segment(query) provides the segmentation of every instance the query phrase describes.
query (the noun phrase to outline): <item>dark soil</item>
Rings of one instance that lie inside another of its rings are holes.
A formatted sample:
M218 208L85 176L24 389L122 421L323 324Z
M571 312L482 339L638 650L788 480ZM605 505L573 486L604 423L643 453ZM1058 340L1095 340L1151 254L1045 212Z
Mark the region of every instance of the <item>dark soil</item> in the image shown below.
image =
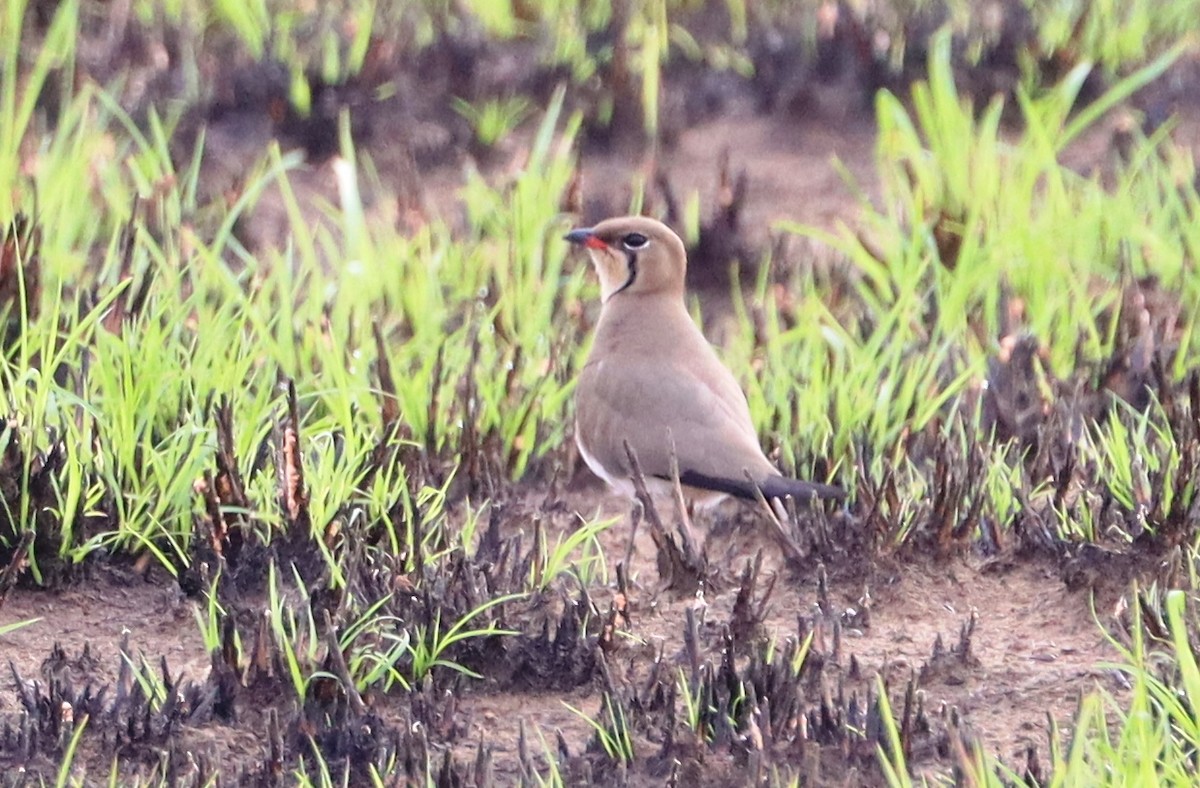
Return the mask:
M785 566L755 513L739 510L706 540L712 565L723 567L700 595L662 590L652 541L643 527L633 546L622 635L605 651L611 683L635 694L661 669L670 682L691 663L685 636L688 610L697 618L698 658L704 664L720 665L728 631L737 628L738 577L761 554L763 572L753 596L760 600L772 585L764 612L736 649L744 655L770 641L793 640L815 626L810 663L824 666L804 696L817 703L823 695L868 697L879 674L896 692L912 681L921 692L930 730L915 739L911 763L918 771L943 771L954 759L950 721L953 716L965 743L977 742L1012 765L1022 765L1030 749L1046 754L1048 719L1069 727L1080 696L1099 687L1120 697L1123 684L1099 665L1118 658L1098 625L1112 625L1115 593L1067 587L1060 566L1044 558L879 559L868 565L852 554L831 565ZM157 667L161 657L180 683L204 681L212 664L193 619L193 603L168 576L101 571L69 588L54 591L14 590L4 607L5 621L42 619L3 638L3 652L23 680L83 687L120 686L123 654ZM603 681L597 675L578 686L534 682L488 661L476 666L486 679L459 683L453 715L442 734L460 763L472 764L483 741L496 784L511 784L522 776L522 748L542 762L542 745L570 754L559 763L583 780L593 730L566 703L593 717L600 711ZM251 773L262 760L265 719L254 705L253 683L241 692L237 719L180 726L172 746L222 768L223 775ZM848 762L793 749L778 749L771 757L826 782L867 780L875 771L870 747ZM740 784L744 760L736 747L702 752L696 777L704 785ZM571 527L575 512L625 514L624 503L603 493L571 493L559 513L542 519L553 530ZM628 549L629 522L627 514L602 539L611 568ZM376 696L371 711L382 719L405 720L411 699ZM85 739L82 764L94 776L107 770L106 747ZM613 604L613 579L589 589L596 611L606 611ZM650 730L635 745L639 754L659 752L662 741ZM646 765L633 772L636 784L656 784L665 776ZM14 715L21 706L7 693L0 707ZM510 521L512 528L529 522L528 512ZM671 757L687 762L677 741ZM133 762L152 763L145 751ZM278 696L259 700L274 707Z

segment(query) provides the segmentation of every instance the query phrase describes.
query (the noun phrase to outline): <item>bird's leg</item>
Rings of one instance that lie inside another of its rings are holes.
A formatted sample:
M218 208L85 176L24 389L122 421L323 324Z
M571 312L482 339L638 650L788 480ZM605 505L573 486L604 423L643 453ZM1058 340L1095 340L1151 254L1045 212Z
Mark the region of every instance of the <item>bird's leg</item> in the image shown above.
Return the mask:
M636 498L633 501L632 509L630 517L631 521L631 528L628 545L625 553L623 563L625 567L629 567L631 564L637 532L644 515L644 507L640 499Z
M653 529L660 534L666 535L666 530L652 498L647 489L644 476L636 454L626 439L624 446L631 468L631 478L634 488L636 499L641 505L645 514Z
M631 469L631 480L633 484L637 503L649 522L651 530L650 535L656 547L656 563L661 581L668 587L672 584L674 576L674 567L680 563L679 550L667 532L646 486L644 477L636 453L626 439L624 447Z
M639 461L628 441L624 441L624 448L630 464L631 478L637 498L642 505L651 526L651 536L657 548L656 563L660 578L666 587L691 593L702 586L706 576L706 567L701 558L683 553L667 531L647 489Z

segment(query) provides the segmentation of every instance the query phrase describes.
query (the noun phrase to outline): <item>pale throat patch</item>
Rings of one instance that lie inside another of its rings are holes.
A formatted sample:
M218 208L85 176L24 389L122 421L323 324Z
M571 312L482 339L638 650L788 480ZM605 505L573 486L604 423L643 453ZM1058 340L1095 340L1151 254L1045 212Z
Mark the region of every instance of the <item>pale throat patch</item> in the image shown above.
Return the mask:
M600 283L602 302L606 301L627 282L629 275L628 261L624 255L607 250L589 250L588 251Z

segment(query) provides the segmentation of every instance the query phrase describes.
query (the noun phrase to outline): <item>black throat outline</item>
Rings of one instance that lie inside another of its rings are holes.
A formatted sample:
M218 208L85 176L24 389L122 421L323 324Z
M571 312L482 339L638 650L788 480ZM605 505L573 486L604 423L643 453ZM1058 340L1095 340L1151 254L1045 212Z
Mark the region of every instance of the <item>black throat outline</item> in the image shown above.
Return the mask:
M638 274L637 259L636 253L627 250L626 255L629 274L627 279L623 285L613 292L613 296L630 287L634 282Z

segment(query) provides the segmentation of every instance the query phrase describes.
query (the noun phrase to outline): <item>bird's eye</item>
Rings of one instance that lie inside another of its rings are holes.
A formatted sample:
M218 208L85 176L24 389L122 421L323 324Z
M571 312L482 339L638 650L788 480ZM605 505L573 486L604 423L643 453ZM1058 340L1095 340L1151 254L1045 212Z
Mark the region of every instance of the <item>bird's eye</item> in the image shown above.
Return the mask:
M644 248L648 243L648 238L642 234L634 232L626 235L622 238L622 242L625 248L632 251L638 250Z

